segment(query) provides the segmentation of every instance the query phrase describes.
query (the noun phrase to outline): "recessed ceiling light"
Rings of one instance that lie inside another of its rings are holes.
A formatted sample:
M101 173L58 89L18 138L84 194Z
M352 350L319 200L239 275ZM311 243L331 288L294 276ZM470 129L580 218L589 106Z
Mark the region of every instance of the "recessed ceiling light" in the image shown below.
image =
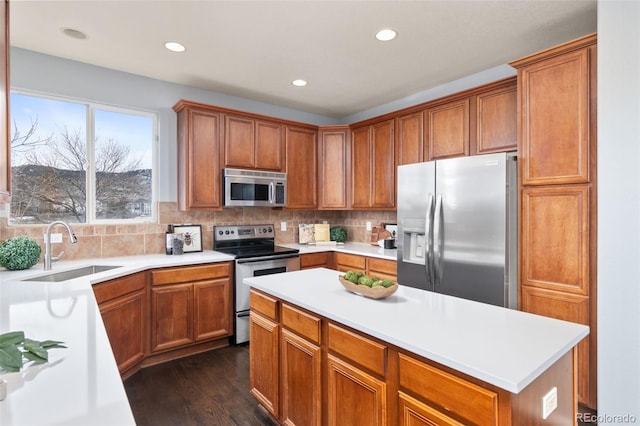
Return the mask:
M300 79L295 79L297 80L293 80L292 83L293 85L299 87L303 87L307 85L308 83L307 81Z
M171 51L180 53L185 51L186 49L182 44L175 42L166 42L165 45L166 48Z
M394 30L390 29L383 29L376 33L376 38L380 41L388 41L392 40L396 37L397 33Z
M84 40L88 38L86 34L79 30L71 28L61 28L61 31L66 35L72 38L80 40Z

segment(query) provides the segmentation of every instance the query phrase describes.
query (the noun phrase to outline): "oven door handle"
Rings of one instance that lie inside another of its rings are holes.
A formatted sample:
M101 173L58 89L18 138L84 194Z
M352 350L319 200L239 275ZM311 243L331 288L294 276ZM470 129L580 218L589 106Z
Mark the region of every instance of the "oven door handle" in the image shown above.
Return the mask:
M289 254L277 255L265 256L257 258L237 259L236 262L238 264L252 263L273 260L284 259L295 258L299 257L299 254L295 253L297 254Z

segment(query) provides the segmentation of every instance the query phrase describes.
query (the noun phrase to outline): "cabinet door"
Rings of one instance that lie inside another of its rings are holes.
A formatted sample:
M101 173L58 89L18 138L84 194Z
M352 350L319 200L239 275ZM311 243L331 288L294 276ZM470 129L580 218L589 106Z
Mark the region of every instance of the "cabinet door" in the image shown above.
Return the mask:
M0 203L10 202L10 185L11 179L9 131L9 112L8 110L9 102L9 4L6 0L2 2L0 10L0 42L0 147Z
M229 336L233 333L232 326L231 293L231 284L228 278L211 280L194 283L194 294L195 316L194 320L195 338L196 341L220 337Z
M99 308L109 340L120 374L134 366L144 359L146 351L145 346L147 338L148 304L145 290L140 290L99 305Z
M286 126L286 158L287 180L287 203L285 207L295 209L315 209L317 205L316 180L316 157L317 153L316 136L316 132L312 130Z
M220 117L217 113L203 109L186 107L178 112L178 205L180 210L188 210L196 208L221 208L221 175L219 158L220 126Z
M387 406L386 383L345 362L334 356L328 354L328 425L332 426L349 425L364 425L381 426L387 424Z
M478 94L475 99L476 103L476 139L475 154L484 154L489 153L515 151L517 148L517 86L515 82L509 86L497 89L484 93Z
M151 335L152 341L152 351L159 351L185 345L193 342L193 284L180 284L174 285L159 286L152 288L152 331Z
M589 251L589 187L584 185L570 185L559 187L535 187L523 188L521 196L522 211L521 230L521 285L528 285L586 295L589 293L589 270L590 266Z
M282 417L284 424L317 426L321 425L321 348L283 328L282 333L282 344L281 348L282 366L281 379Z
M428 150L427 160L431 160L469 155L469 98L450 102L426 110L424 119L425 127L425 139Z
M354 129L351 134L350 149L350 165L351 187L350 195L352 208L366 208L370 207L372 186L371 177L371 160L372 154L370 140L371 129L369 125L362 128Z
M371 207L378 208L391 208L395 207L395 198L396 176L394 126L394 120L388 120L383 122L372 125L372 146L371 169L372 175L371 180L373 184L372 191L372 198Z
M321 130L319 140L319 177L318 181L319 189L319 209L347 209L348 170L347 166L348 140L349 131L347 127L341 127L339 128Z
M403 116L397 118L396 131L397 157L398 165L417 163L424 161L423 125L423 112L418 112Z
M255 140L255 167L258 169L280 171L285 170L284 163L284 144L282 134L282 128L281 124L260 121L256 121L255 126L256 131Z
M521 286L521 310L527 312L567 321L589 325L589 301L588 297L526 286ZM578 369L578 401L588 405L595 399L595 395L590 395L590 373L589 369L590 359L589 347L591 337L589 335L577 345Z
M397 280L397 262L395 261L383 259L369 257L367 260L367 275L374 275L382 279L389 279L393 281Z
M252 310L250 314L250 336L251 344L249 345L250 359L250 392L259 402L263 407L276 417L279 417L279 394L280 390L279 383L279 335L280 325L258 314Z
M402 392L398 392L399 414L399 425L408 426L462 426L465 425L451 418L445 414L430 406Z
M310 253L300 254L300 265L301 269L306 269L322 267L327 268L332 268L333 264L332 259L333 253L328 251L326 252Z
M254 168L255 148L254 142L255 138L255 121L247 118L232 116L225 116L224 137L224 149L225 167Z
M532 64L518 70L518 83L521 91L520 96L521 143L520 158L522 170L522 184L527 185L560 183L577 183L589 181L590 117L589 105L590 97L590 84L589 49L585 48Z

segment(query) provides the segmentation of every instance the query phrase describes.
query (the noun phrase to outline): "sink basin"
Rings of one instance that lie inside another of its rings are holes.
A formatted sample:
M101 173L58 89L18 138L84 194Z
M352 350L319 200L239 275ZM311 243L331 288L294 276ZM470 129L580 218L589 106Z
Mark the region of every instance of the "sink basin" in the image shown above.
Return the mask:
M22 280L23 281L57 282L65 281L77 278L102 272L121 267L116 265L91 265L64 271L50 273L36 277Z

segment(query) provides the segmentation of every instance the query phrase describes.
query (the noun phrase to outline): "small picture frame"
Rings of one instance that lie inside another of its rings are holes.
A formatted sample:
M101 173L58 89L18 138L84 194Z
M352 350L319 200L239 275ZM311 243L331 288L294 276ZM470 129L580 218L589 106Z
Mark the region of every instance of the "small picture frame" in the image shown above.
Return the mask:
M174 225L173 229L175 234L182 234L184 238L183 253L197 252L203 252L202 243L202 229L201 225Z

